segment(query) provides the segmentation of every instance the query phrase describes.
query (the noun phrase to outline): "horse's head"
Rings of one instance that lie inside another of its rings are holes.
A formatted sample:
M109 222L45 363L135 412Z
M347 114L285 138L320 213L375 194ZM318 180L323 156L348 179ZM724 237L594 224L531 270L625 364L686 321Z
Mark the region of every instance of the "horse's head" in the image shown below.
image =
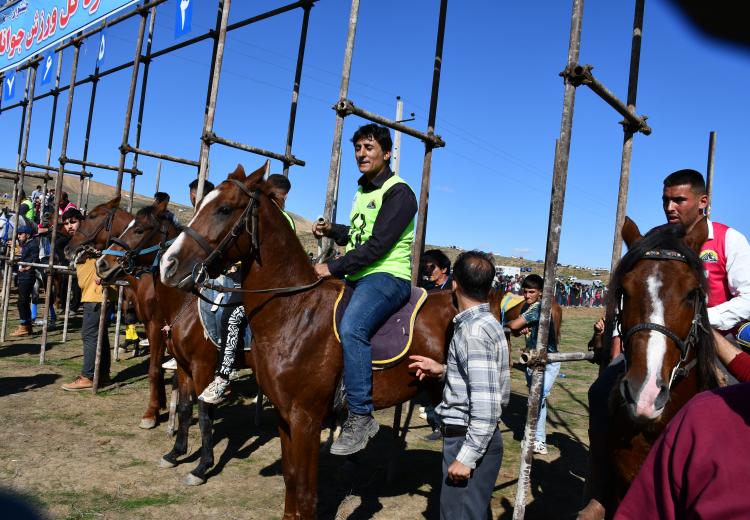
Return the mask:
M249 253L253 248L253 241L257 240L258 215L261 199L269 196L263 191L265 186L263 176L268 166L263 166L247 177L242 166L238 165L234 172L213 190L204 196L196 208L193 218L177 239L167 250L160 261L161 279L164 284L186 290L191 289L195 283L206 276L216 277L224 267L241 260L249 263L252 259Z
M110 238L121 233L132 217L129 213L119 208L120 196L118 196L108 202L99 205L88 212L86 219L81 222L80 226L64 250L65 255L68 260L72 260L80 251L86 247L97 250L101 250L105 248Z
M157 267L160 250L179 234L180 230L175 224L167 211L168 201L152 206L148 206L139 210L134 218L117 238L113 238L110 246L97 261L96 266L98 275L105 281L111 281L123 274L133 274Z
M706 282L703 266L697 254L708 236L705 219L687 233L681 225L665 225L653 229L644 238L632 220L626 219L621 233L630 250L622 259L610 283L610 316L617 317L627 364L627 371L620 383L619 389L632 419L639 421L653 421L660 417L669 399L672 384L688 376L692 368L697 364L698 385L705 387L715 386L712 340L706 313Z

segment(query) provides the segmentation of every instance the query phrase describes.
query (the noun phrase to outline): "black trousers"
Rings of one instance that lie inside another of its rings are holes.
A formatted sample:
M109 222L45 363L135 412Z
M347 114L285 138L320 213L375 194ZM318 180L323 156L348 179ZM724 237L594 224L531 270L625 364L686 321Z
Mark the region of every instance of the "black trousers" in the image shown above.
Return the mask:
M101 303L85 302L83 305L83 317L81 331L83 346L83 352L84 356L81 374L92 380L94 376L96 349L98 338ZM108 324L105 319L103 339L100 362L100 376L108 376L110 371L111 359L108 331Z
M28 325L32 323L31 314L31 303L34 284L34 278L26 280L19 280L17 285L18 289L18 300L17 302L20 320L21 325Z

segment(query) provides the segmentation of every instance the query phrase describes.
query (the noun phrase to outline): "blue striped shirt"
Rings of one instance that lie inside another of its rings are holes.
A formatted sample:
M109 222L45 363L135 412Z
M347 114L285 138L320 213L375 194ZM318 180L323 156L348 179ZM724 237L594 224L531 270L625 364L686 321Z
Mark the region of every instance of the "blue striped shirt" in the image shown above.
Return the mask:
M503 405L508 403L510 391L510 376L508 362L508 348L502 327L490 311L489 304L482 304L463 311L454 317L454 334L448 350L446 373L446 383L441 404L436 408L436 413L444 424L467 426L466 438L457 456L457 460L470 468L475 468L477 460L483 456L500 419Z

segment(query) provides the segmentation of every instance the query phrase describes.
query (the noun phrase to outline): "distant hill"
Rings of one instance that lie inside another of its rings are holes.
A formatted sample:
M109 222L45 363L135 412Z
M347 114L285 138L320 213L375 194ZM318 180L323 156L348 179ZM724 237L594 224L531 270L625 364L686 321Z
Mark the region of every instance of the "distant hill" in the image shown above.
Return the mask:
M558 265L557 276L566 278L573 276L583 280L590 280L597 279L607 283L609 279L609 272L605 269L599 269L576 266ZM302 216L289 212L295 222L298 236L305 250L317 254L318 243L311 233L312 221ZM89 209L114 198L114 187L110 185L91 180L89 194ZM531 268L531 272L543 276L544 262L532 261L517 257L509 257L498 255L494 255L496 265L524 267ZM169 207L181 223L186 224L193 216L193 208L185 205L170 203ZM71 201L77 202L80 189L80 182L77 178L67 175L64 179L64 189L68 194ZM426 249L441 249L449 258L453 262L463 250L452 246L426 245ZM152 203L153 197L140 194L134 194L134 211ZM12 193L13 181L6 179L0 179L0 192ZM26 183L26 190L29 195L34 187L39 183L37 179L29 179ZM122 207L127 209L127 201L128 193L126 187L123 191ZM9 199L2 199L0 206L7 205ZM49 186L54 186L54 179L49 182Z

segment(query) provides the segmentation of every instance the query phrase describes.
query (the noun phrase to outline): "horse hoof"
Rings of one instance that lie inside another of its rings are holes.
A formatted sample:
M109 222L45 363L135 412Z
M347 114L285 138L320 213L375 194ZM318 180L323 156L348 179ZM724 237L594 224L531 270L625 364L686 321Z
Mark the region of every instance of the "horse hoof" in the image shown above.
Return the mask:
M161 458L158 463L158 467L166 469L170 468L174 468L177 464L164 458Z
M190 486L198 486L203 484L207 481L206 480L202 478L196 476L191 473L190 473L185 477L184 481L184 484Z
M155 427L156 427L156 419L154 418L149 418L143 417L145 418L142 418L139 424L139 428L144 429L151 429Z

